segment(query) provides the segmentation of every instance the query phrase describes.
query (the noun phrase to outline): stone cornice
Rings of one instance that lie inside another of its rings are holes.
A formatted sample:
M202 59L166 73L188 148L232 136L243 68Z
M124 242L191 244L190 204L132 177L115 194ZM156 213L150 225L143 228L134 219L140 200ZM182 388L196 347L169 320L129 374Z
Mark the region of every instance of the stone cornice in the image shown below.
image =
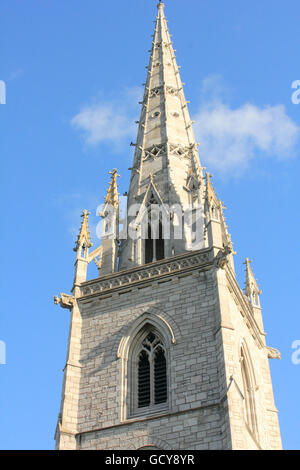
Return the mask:
M176 256L145 265L118 272L104 277L91 280L81 284L81 296L77 300L85 299L91 296L98 295L104 293L110 292L115 289L126 287L132 287L146 281L158 279L171 275L183 273L190 270L208 265L213 266L213 258L211 249L204 249L192 252L186 252L181 255Z

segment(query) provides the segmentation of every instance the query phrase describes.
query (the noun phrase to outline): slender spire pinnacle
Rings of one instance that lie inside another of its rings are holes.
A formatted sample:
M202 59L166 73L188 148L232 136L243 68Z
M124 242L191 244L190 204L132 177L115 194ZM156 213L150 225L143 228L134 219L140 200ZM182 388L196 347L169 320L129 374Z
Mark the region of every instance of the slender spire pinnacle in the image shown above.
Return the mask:
M117 177L120 177L119 173L118 175L117 169L112 169L114 170L108 172L111 176L111 180L110 185L105 198L105 206L106 204L110 204L115 208L117 208L119 204L117 182Z
M78 251L81 248L86 247L84 248L89 248L92 246L88 224L88 217L90 214L85 208L82 213L81 217L83 218L81 225L80 231L78 236L74 250L74 251Z
M117 179L120 175L118 174L117 169L114 169L108 173L111 175L111 179L109 187L102 210L100 214L103 218L103 223L101 241L101 249L99 262L96 260L100 275L103 276L115 272L117 265L118 243L118 239L119 235L118 231L119 227L119 201L117 183Z
M211 180L212 175L206 172L206 197L205 195L206 203L206 210L207 220L216 223L217 221L217 226L221 231L221 238L218 240L222 242L223 248L227 247L234 255L233 247L230 234L229 233L224 214L224 210L225 208L223 204L216 195Z
M211 180L212 175L210 173L206 172L206 183L207 195L208 203L211 203L213 200L216 204L218 201L218 200L213 187Z
M245 293L249 299L252 304L256 306L259 306L259 295L261 294L261 290L260 290L257 282L254 276L251 266L252 261L248 258L247 257L244 263L246 266L246 276L245 289Z

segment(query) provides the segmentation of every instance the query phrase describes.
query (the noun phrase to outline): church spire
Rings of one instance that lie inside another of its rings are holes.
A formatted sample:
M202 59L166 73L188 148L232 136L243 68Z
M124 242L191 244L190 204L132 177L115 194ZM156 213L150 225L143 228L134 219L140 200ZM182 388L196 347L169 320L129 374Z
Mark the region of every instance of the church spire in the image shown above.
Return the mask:
M247 297L248 297L251 304L256 307L260 307L260 303L259 296L261 294L261 290L260 290L257 282L254 275L250 264L252 261L248 258L247 257L244 263L246 266L246 272L245 293Z
M247 257L244 263L246 266L246 279L244 292L248 299L252 308L253 314L256 321L263 336L263 340L265 341L264 334L264 329L262 315L261 311L260 296L262 292L259 287L251 267L251 263L252 261Z
M234 265L233 256L234 252L230 234L229 233L224 214L224 210L225 208L222 202L217 197L211 181L212 176L206 171L206 182L205 203L206 233L208 246L212 247L217 255L219 250L226 250L228 254L228 260L233 272L234 270Z
M88 217L90 213L86 210L83 210L81 217L82 217L82 221L81 226L74 250L76 252L75 271L74 275L73 292L75 296L78 292L78 289L81 283L86 281L87 268L89 261L89 249L92 245L90 235L88 224Z
M117 209L119 205L119 200L118 196L119 196L118 192L117 183L117 177L121 177L118 173L117 169L114 168L113 170L108 173L111 175L111 180L107 194L105 198L105 202L103 210L104 212L106 208L109 203L114 209Z
M85 209L83 211L81 216L83 220L82 221L81 226L74 249L74 251L78 253L82 249L86 250L92 246L88 224L88 217L90 213Z
M131 143L135 148L134 161L131 171L131 177L128 195L128 206L132 207L136 203L147 203L144 196L149 193L149 197L153 197L149 188L154 182L162 202L169 206L176 204L180 206L182 210L191 204L191 191L187 184L192 173L195 182L194 189L198 191L199 201L203 195L203 183L202 172L195 138L179 71L164 11L164 4L159 2L149 62L147 69L147 75L140 117L136 143ZM130 266L129 259L134 266L134 257L130 241L122 244L120 254L122 269ZM178 254L186 250L186 239L181 242L177 241L173 247L171 242L164 252L166 257L172 254ZM128 247L129 252L124 254L125 246ZM143 256L137 258L143 262Z
M113 169L113 171L110 171L111 179L103 207L100 215L103 219L103 227L101 239L101 246L102 246L100 263L95 262L98 265L100 277L115 272L117 267L118 239L119 235L118 231L119 227L119 201L117 183L117 179L120 175L118 174L117 169Z
M139 192L145 191L144 185L148 183L150 173L160 173L160 179L172 184L176 178L177 173L185 174L188 170L187 160L199 179L201 176L201 169L192 124L183 90L183 85L180 75L164 12L164 3L159 3L155 26L145 87L140 118L138 122L139 126L137 138L134 162L132 170L132 180L138 180Z

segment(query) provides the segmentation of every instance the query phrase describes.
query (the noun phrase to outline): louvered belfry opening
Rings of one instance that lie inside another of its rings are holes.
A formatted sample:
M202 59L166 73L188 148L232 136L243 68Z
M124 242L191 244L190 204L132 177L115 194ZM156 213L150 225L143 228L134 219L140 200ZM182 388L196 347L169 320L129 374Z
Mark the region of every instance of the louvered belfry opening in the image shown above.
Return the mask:
M148 354L143 350L140 354L139 358L138 383L138 407L140 408L145 407L150 405L150 364Z
M155 352L154 367L154 395L155 404L163 403L167 401L167 381L166 360L164 350L161 348L159 346Z
M149 223L148 228L148 237L145 241L145 264L155 261L159 260L164 259L165 255L164 244L162 224L159 220L158 230L158 234L152 233L151 227L151 223Z
M162 223L160 221L159 226L159 236L157 240L156 241L156 259L159 260L164 259L164 243L162 227Z
M151 227L149 223L148 230L148 238L146 238L145 243L145 264L149 263L153 261L153 253L154 255L153 248L153 242L154 242L151 237Z
M142 408L167 402L167 364L164 347L161 341L154 333L150 332L145 339L142 344L138 360L138 408Z

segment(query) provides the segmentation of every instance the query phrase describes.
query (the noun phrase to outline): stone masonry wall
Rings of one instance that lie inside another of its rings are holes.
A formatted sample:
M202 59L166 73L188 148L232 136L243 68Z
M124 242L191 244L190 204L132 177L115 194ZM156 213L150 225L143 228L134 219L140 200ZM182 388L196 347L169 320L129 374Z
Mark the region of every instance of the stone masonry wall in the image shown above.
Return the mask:
M274 401L272 385L269 367L268 350L260 344L265 342L264 334L260 335L261 343L250 326L245 310L232 290L229 283L224 270L218 270L218 285L222 285L226 288L222 291L221 306L221 312L228 308L229 317L227 327L222 330L222 340L224 347L226 375L232 378L230 389L228 393L229 401L229 416L231 429L233 449L281 449L281 440L276 408ZM244 394L241 370L240 351L242 342L246 345L252 365L253 377L254 413L257 424L257 433L253 436L245 422L242 393Z
M227 404L223 397L224 385L219 383L224 379L224 370L222 346L215 334L218 320L217 292L213 266L210 270L192 270L182 276L171 276L162 282L154 281L142 286L118 291L111 295L99 295L90 300L79 301L82 315L81 380L78 416L79 448L114 449L127 449L138 448L144 445L152 445L166 449L215 449L230 448L229 426L226 411ZM122 394L126 394L122 381L122 361L116 357L120 342L129 325L138 317L149 310L165 319L173 329L176 341L170 348L171 383L170 398L171 405L169 411L163 411L161 416L139 418L122 421Z

